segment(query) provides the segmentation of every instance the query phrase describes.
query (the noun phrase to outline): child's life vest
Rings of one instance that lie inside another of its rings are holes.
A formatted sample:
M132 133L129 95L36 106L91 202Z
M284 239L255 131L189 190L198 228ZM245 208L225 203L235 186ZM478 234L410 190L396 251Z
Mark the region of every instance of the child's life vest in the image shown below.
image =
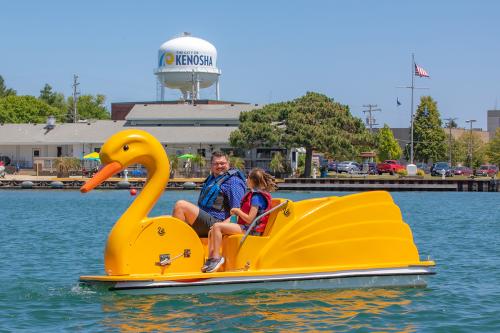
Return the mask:
M267 211L271 208L271 201L272 199L270 193L263 191L250 191L246 193L241 202L241 211L248 215L251 208L252 199L255 194L259 194L263 196L267 203L267 207L262 211L258 211L257 216L261 215ZM260 233L264 232L266 226L269 219L269 214L259 220L257 226L253 230ZM244 221L241 217L238 217L237 223L241 225L245 225L249 224Z

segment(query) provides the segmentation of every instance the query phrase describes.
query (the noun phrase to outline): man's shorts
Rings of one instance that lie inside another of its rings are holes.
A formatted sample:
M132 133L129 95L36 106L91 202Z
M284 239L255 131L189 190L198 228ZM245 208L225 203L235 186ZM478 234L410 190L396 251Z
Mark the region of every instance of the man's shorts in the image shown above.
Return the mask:
M203 210L201 208L198 215L196 219L192 225L192 227L196 232L200 238L208 237L208 233L211 227L212 226L217 222L221 222L221 220L219 220L212 216Z

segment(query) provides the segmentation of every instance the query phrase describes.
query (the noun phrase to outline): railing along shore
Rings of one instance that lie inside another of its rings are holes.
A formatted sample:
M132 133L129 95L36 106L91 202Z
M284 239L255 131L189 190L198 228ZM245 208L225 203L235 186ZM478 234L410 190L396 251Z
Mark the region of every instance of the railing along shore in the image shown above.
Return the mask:
M492 178L457 179L451 178L444 179L436 178L413 178L409 177L393 178L370 178L366 177L354 178L338 178L328 177L326 178L287 178L282 181L278 182L279 190L294 191L361 191L376 190L399 191L442 191L465 192L500 192L500 181ZM68 189L72 190L79 189L85 182L87 178L70 178L26 177L19 176L11 179L0 179L0 189ZM102 183L98 189L127 189L132 188L141 189L145 183L145 178L130 178L126 180L118 178L112 178ZM175 178L170 180L166 188L175 190L182 189L194 190L200 188L203 181L203 178Z

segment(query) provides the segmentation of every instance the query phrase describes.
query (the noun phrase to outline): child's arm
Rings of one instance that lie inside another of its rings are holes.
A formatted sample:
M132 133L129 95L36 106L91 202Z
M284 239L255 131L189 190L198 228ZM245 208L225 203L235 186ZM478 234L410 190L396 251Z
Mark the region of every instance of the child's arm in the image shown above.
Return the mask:
M246 224L251 224L251 222L255 219L256 215L257 217L258 207L254 206L251 206L251 208L248 214L245 213L240 210L242 209L236 208L231 209L230 213L238 216L244 220Z

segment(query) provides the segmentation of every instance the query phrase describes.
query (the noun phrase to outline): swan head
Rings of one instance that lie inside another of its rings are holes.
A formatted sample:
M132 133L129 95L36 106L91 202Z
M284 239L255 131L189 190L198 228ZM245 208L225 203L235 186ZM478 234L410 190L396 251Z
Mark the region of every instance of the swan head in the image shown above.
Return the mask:
M148 173L156 170L157 164L161 161L163 161L162 171L168 175L170 171L168 159L161 143L153 136L146 131L138 130L125 130L115 134L108 139L102 147L99 155L103 168L81 187L80 191L85 193L98 186L107 179L125 169L127 166L138 163L143 165L148 169Z

